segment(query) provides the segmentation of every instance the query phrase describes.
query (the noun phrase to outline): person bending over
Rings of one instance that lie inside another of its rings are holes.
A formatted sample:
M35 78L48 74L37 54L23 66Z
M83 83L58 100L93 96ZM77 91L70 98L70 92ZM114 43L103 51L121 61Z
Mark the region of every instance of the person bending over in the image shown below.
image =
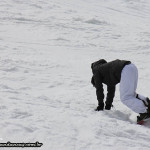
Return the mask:
M137 120L141 120L144 118L149 118L150 116L150 102L149 98L142 95L136 93L137 84L138 80L138 72L137 68L134 64L129 61L125 60L119 60L119 59L109 62L103 59L99 59L101 60L95 62L91 64L91 68L93 73L91 80L92 85L96 88L96 92L98 103L98 107L94 110L98 111L102 111L105 107L106 110L110 110L112 106L113 101L115 94L115 90L116 84L120 83L120 98L123 104L124 104L133 111L140 114L141 115L137 117ZM107 84L107 94L105 104L104 103L104 93L103 84Z

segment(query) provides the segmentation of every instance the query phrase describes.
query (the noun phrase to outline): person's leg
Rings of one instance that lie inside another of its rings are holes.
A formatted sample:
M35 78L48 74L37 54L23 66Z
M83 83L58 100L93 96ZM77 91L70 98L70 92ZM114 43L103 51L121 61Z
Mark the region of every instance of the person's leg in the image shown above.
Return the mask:
M133 64L129 64L131 65L126 65L123 69L121 74L120 89L120 98L123 103L132 110L137 113L146 113L147 111L147 109L142 101L137 98L136 97L136 92L138 77L138 71L135 65Z

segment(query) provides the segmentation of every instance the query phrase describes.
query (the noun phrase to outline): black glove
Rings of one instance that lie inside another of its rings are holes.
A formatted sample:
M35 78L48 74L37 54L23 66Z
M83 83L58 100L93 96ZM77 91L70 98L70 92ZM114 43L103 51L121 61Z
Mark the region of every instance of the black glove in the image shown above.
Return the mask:
M106 104L105 107L106 110L110 110L112 106L112 104Z
M99 107L98 105L97 108L96 107L95 111L102 111L104 108L104 103L99 103Z

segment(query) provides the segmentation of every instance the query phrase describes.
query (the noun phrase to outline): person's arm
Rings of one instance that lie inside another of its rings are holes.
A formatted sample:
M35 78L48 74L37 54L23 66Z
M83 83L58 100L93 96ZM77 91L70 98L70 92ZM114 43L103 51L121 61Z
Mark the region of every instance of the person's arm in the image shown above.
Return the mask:
M104 101L104 92L103 88L102 79L98 71L94 73L94 77L93 75L95 85L97 98L98 102L98 105L97 110L100 111L98 110L103 110L104 106L103 99Z
M106 104L105 109L109 109L107 110L111 109L112 104L114 96L115 96L115 86L107 86L107 91Z

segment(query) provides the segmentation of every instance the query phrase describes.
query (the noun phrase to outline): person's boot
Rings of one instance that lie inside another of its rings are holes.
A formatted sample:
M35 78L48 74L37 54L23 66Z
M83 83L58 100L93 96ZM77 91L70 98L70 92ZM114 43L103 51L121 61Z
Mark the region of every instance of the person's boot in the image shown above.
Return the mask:
M140 116L137 116L137 122L150 118L150 113L140 113Z
M148 109L147 110L148 113L150 113L150 100L147 96L146 101L147 101L147 105L146 105Z

